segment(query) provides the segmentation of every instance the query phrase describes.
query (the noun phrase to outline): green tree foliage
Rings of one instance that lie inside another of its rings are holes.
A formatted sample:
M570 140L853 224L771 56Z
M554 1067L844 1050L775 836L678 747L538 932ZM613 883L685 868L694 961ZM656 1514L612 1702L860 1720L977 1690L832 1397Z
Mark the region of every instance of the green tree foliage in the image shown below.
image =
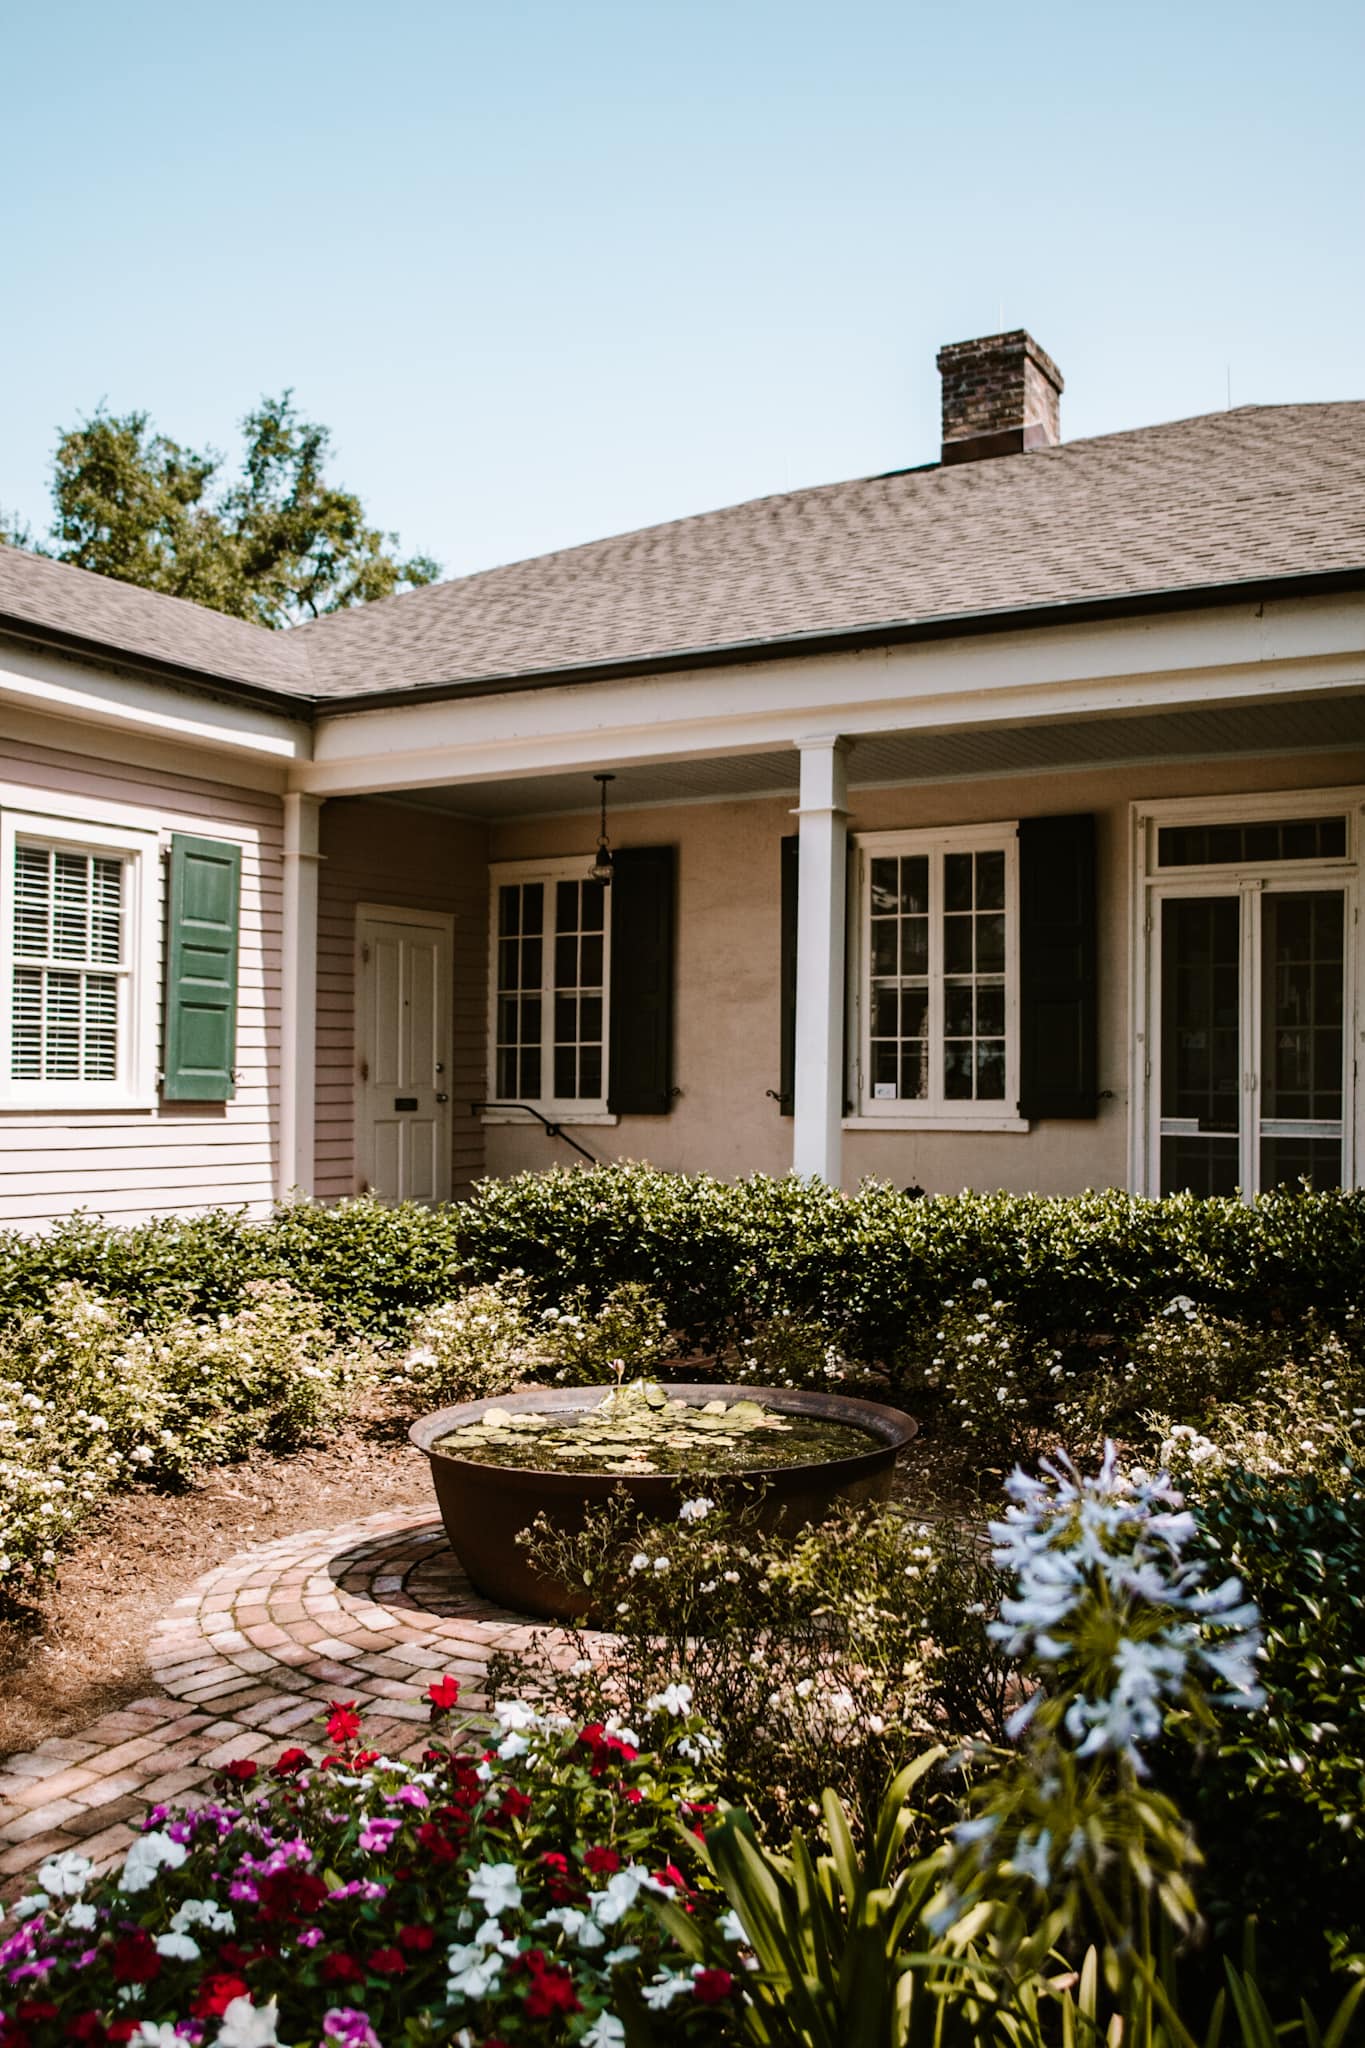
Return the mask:
M324 471L330 445L329 429L301 417L288 390L264 400L243 422L244 449L239 476L224 477L224 458L214 450L193 451L157 431L144 411L113 416L102 408L60 438L54 459L52 549L44 551L87 570L195 602L274 629L435 581L440 566L427 556L400 557L397 536L369 525L358 496L328 482ZM26 532L15 527L0 536L20 546L33 544Z

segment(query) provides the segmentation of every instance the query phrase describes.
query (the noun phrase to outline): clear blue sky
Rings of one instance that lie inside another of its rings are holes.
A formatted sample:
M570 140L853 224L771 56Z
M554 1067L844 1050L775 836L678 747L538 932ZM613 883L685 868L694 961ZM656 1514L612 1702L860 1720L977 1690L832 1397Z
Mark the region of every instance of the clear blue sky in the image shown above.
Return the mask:
M1026 325L1063 367L1068 439L1211 410L1233 403L1365 397L1365 7L1357 0L1126 0L936 0L446 0L235 0L47 0L6 10L0 78L5 194L0 213L0 503L46 528L48 463L57 431L97 405L145 409L175 438L236 450L236 423L261 393L286 386L335 433L334 471L407 546L429 549L452 574L772 491L934 459L938 443L937 345L1005 327Z

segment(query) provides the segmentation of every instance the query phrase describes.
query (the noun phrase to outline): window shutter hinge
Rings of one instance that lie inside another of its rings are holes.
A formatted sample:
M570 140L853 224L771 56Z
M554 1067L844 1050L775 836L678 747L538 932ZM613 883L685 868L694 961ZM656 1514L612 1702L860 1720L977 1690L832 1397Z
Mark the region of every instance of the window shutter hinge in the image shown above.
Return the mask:
M362 1082L367 1082L369 1078L369 1067L368 1060L362 1057L358 1063L358 1074Z

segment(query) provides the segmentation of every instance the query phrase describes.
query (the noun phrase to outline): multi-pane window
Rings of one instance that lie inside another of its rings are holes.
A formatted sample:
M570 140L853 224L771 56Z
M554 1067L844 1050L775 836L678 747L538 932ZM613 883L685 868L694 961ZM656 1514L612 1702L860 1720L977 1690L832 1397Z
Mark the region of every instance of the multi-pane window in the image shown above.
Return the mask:
M1355 1066L1350 1051L1357 970L1354 951L1357 863L1350 809L1326 807L1316 816L1303 798L1248 800L1241 815L1201 816L1193 802L1173 803L1145 821L1139 842L1145 873L1144 1021L1139 1023L1135 1137L1138 1184L1159 1194L1250 1195L1307 1179L1321 1189L1359 1180L1351 1100Z
M113 1082L118 1078L121 983L128 971L124 898L126 861L121 856L15 841L12 873L10 1079L23 1082Z
M495 967L493 1087L497 1100L601 1105L605 1090L605 1009L607 937L606 892L601 884L583 877L577 861L572 872L544 872L495 883Z
M989 834L938 835L924 834L875 835L861 843L862 973L858 994L862 1022L858 1054L860 1110L873 1116L921 1115L926 1119L1014 1116L1016 1104L1014 843L1012 834L994 827Z

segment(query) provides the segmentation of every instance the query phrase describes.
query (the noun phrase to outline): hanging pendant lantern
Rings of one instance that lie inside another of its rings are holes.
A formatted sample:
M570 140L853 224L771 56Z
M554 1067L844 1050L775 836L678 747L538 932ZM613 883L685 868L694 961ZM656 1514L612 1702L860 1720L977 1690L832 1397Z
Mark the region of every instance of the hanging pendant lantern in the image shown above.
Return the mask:
M607 784L616 779L613 773L599 773L594 776L601 788L601 811L597 850L587 878L606 886L612 882L614 873L614 861L607 835L606 816Z

